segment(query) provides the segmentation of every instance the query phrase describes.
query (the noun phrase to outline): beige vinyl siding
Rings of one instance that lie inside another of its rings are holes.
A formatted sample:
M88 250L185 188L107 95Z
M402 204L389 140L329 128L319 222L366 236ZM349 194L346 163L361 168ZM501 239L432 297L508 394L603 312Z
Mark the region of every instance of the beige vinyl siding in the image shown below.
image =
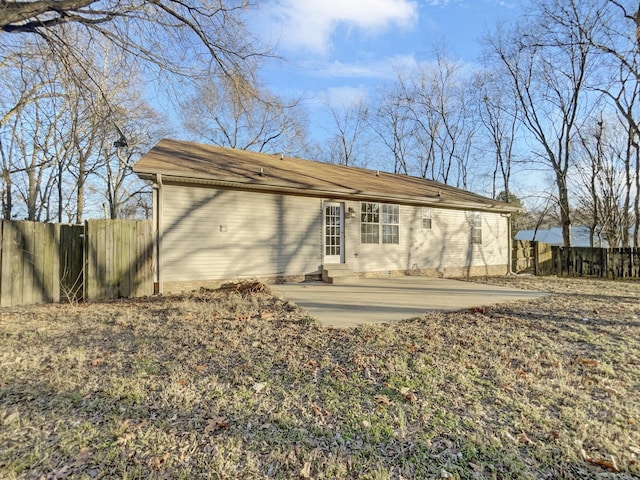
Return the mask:
M162 225L162 281L167 282L244 278L256 276L301 275L316 271L321 263L322 245L322 204L320 199L253 192L165 184L162 190L163 200Z
M497 213L480 212L482 217L482 244L471 244L471 212L459 210L432 208L432 229L422 229L422 207L400 205L400 235L399 244L361 244L360 239L359 219L346 219L346 261L354 271L363 272L407 271L413 269L437 271L445 274L446 270L479 267L507 265L509 257L507 218ZM359 210L359 202L347 202L346 207L352 207Z

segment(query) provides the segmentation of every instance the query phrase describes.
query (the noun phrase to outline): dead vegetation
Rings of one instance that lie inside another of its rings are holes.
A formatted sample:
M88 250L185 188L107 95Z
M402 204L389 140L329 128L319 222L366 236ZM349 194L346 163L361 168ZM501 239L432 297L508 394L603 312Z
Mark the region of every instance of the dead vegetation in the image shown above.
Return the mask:
M452 314L432 314L395 324L342 330L321 328L294 305L271 296L267 289L258 285L195 292L179 297L162 297L95 304L35 306L0 310L0 478L314 478L404 479L419 478L499 479L514 478L638 478L640 474L640 283L528 278L489 279L488 281L555 292L552 297Z

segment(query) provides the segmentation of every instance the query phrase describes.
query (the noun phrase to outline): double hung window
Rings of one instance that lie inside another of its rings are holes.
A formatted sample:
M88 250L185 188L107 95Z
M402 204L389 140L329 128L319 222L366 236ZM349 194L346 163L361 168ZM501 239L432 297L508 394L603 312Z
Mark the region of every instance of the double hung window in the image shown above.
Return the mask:
M399 244L399 206L397 205L362 202L360 210L361 240L361 244Z

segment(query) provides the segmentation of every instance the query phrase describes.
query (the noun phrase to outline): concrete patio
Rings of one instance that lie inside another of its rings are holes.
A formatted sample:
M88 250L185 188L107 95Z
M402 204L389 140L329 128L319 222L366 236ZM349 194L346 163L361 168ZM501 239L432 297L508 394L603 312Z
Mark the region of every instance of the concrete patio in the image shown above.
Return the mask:
M308 311L310 316L316 319L325 326L331 326L339 328L351 327L361 324L375 324L391 322L419 316L432 311L453 311L514 301L536 298L547 295L543 293L448 279L412 276L405 277L365 278L348 285L333 285L321 282L311 282L271 285L274 294L291 301Z

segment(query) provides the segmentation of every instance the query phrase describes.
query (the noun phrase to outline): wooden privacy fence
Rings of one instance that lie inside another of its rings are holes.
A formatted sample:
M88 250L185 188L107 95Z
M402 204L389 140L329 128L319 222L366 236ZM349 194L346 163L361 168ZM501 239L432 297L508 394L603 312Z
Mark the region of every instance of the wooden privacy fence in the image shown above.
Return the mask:
M616 279L634 278L640 280L640 248L615 248L559 247L553 247L553 255L554 273L560 276L598 277Z
M153 234L151 221L91 220L82 225L47 224L34 222L2 220L0 224L0 306L10 306L48 302L92 300L142 296L152 294L154 290L153 259Z
M553 254L551 245L536 241L529 241L515 240L513 247L512 270L517 273L529 272L538 275L549 275L553 273Z
M513 251L513 271L517 273L529 272L538 275L576 276L583 277L596 277L616 279L633 278L640 279L640 248L600 248L578 247L558 247L535 241L515 241Z

